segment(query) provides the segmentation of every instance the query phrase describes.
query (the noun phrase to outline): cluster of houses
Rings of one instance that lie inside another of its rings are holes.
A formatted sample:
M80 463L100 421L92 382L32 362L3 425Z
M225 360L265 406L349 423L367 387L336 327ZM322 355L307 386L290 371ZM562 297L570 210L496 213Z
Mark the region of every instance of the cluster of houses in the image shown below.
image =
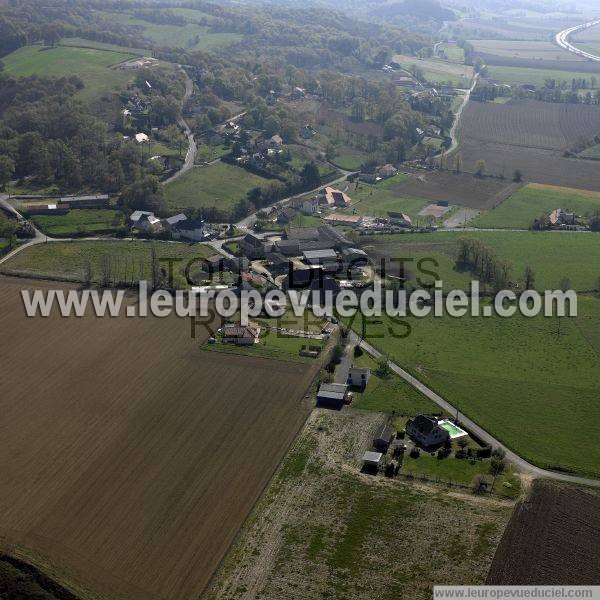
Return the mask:
M188 219L186 215L182 213L163 219L156 217L154 213L150 211L135 210L130 216L130 224L133 229L149 234L156 234L164 232L170 232L173 238L178 240L181 239L198 242L205 241L211 237L212 232L207 226L203 219Z
M565 211L560 208L553 210L549 215L548 220L549 227L553 229L575 229L581 226L580 218L574 213Z
M408 420L405 427L406 434L415 445L429 451L435 450L445 445L452 437L447 429L442 426L447 420L432 416L420 414ZM372 449L365 452L363 456L363 470L368 472L377 473L384 464L386 455L391 448L393 458L400 456L408 447L403 440L396 437L394 429L388 424L384 424L373 438ZM461 429L457 438L467 434ZM397 472L398 466L393 469Z
M368 264L368 258L364 251L355 247L346 237L329 225L324 225L317 227L287 227L279 238L260 237L253 234L247 234L239 243L242 254L250 260L263 260L273 275L286 275L283 282L283 288L307 288L318 289L313 286L324 286L335 293L339 292L339 286L335 280L336 274L362 268Z

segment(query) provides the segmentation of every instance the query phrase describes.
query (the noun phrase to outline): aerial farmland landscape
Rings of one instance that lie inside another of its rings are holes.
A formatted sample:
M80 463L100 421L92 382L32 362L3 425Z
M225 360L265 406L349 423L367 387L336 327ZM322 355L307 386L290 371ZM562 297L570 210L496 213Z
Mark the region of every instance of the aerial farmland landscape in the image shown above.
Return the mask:
M596 0L279 0L0 0L0 459L0 600L346 600L511 597L600 598L600 3Z

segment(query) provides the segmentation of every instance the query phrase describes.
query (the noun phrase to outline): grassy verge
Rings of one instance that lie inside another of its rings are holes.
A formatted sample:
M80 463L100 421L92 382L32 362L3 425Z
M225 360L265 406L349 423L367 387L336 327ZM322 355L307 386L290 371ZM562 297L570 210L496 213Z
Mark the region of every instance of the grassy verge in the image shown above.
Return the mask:
M63 215L35 215L32 219L38 228L51 237L63 237L121 233L126 231L126 226L124 214L117 210L93 209L74 209Z
M174 284L188 289L184 274L185 267L190 264L190 274L192 279L199 278L202 265L201 260L215 252L207 246L163 242L123 241L108 241L97 241L48 242L27 248L2 265L0 269L2 273L37 278L54 279L85 282L89 270L92 282L99 283L106 276L114 284L136 285L141 280L151 280L151 255L153 246L161 265L168 267L166 259L179 259L174 268Z

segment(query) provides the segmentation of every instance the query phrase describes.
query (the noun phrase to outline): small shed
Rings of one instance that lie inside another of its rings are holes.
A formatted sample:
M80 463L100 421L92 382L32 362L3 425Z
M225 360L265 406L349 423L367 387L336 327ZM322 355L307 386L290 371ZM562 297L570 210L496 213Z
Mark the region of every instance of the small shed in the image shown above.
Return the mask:
M370 451L366 451L364 454L362 459L363 463L363 469L366 471L377 472L381 466L383 462L383 454L379 452Z
M346 384L334 383L325 383L320 386L317 395L317 404L320 406L329 408L340 409L348 400L348 387Z
M373 445L378 451L383 452L387 452L390 445L394 436L394 430L390 425L386 424L379 431L373 440Z

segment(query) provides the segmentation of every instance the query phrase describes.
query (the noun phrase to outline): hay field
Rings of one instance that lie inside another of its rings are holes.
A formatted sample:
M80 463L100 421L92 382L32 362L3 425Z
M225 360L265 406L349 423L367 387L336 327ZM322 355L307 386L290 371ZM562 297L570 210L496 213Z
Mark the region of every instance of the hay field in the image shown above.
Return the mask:
M191 340L188 319L60 319L26 319L19 301L23 280L1 279L0 287L3 375L0 381L0 550L16 555L39 567L84 598L139 599L197 599L309 412L301 401L314 373L304 365L207 353L200 350L201 339Z
M80 76L85 86L79 94L83 100L93 100L110 91L117 91L125 87L132 77L131 73L112 68L113 66L135 57L135 53L127 52L119 52L87 48L59 46L52 48L39 45L33 45L20 48L2 59L5 65L6 73L15 77L40 76L68 77L74 75Z

